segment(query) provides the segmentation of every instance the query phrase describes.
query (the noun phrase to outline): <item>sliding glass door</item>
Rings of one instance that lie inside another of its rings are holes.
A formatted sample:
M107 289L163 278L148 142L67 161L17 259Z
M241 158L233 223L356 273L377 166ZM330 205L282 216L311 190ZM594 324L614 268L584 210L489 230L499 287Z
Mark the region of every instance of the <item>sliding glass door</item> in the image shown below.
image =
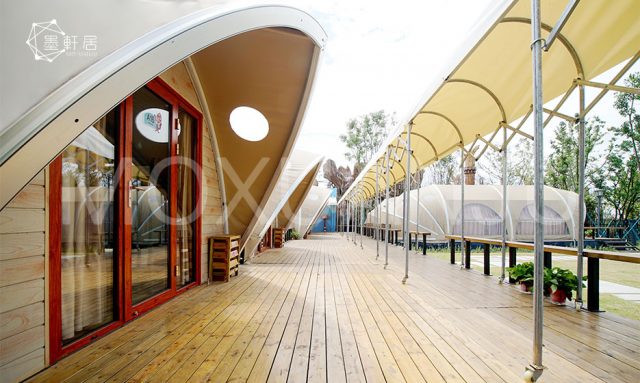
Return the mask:
M136 92L77 137L49 167L50 284L49 290L51 361L77 349L199 282L200 224L201 206L200 199L201 115L162 81L155 80Z
M132 305L136 305L170 288L170 254L171 181L170 142L172 106L147 88L142 88L133 95L133 122L131 132L132 139L130 144L131 162L130 177L127 183L130 214L130 248L125 250L130 253Z
M115 195L114 176L116 153L115 146L119 123L119 112L116 108L94 124L78 137L62 153L60 172L61 178L61 210L60 243L62 344L66 345L113 321L117 311L115 286L117 267L117 252L114 216Z

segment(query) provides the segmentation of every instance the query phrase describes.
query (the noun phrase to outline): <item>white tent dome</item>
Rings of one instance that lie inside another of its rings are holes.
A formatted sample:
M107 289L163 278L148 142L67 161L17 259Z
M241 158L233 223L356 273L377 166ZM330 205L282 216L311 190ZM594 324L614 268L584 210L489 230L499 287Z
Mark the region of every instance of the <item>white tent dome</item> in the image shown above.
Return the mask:
M417 210L419 212L419 230L431 232L431 240L444 240L445 235L459 235L461 230L461 185L432 185L420 188L420 208L416 210L418 190L411 190L410 195L411 201L409 218L411 231L416 229ZM502 185L465 185L465 235L490 238L500 238L502 231ZM544 190L545 208L545 240L576 240L578 218L578 197L576 193L545 186ZM534 191L533 186L507 186L507 240L533 241L533 209ZM389 224L395 228L402 228L402 209L404 195L388 199L389 207ZM385 224L386 200L380 203L380 223ZM376 224L376 208L367 215L366 224Z

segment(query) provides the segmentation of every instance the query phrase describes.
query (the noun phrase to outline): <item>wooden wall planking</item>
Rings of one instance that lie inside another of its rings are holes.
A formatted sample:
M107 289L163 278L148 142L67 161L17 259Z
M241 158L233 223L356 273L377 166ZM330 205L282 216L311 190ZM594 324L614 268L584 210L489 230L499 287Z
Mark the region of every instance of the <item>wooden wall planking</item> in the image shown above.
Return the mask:
M45 239L46 203L45 172L41 170L0 213L0 375L4 381L19 381L46 367L45 362Z

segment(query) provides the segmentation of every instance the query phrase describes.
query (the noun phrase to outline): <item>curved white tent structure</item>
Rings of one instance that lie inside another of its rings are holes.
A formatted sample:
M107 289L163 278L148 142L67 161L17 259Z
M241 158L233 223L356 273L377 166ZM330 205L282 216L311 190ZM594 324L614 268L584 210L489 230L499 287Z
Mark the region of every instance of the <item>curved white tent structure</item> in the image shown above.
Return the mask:
M420 200L419 209L416 199L418 194L418 190L411 190L410 194L413 207L409 214L410 230L415 231L417 222L420 231L430 232L429 240L444 241L446 235L461 235L461 214L460 187L456 185L431 185L419 189ZM465 236L499 239L502 234L502 216L501 211L502 185L468 185L465 191ZM578 194L550 187L545 187L545 240L576 240L578 227ZM513 241L533 241L533 186L508 186L507 211L507 239ZM389 202L389 223L394 228L402 229L402 201L403 195L381 202L381 222L385 222L386 206ZM368 212L366 224L376 224L376 209Z
M310 100L327 33L309 13L291 6L251 1L138 1L90 3L78 0L27 1L2 3L0 7L0 44L2 52L0 84L0 236L2 244L1 270L8 270L0 288L0 310L6 317L20 316L28 326L16 326L0 335L1 344L10 344L0 361L0 373L6 381L20 381L181 293L212 278L214 261L210 261L211 239L243 237L241 245L262 226L263 212L277 212L279 199L287 197L276 190L293 191L319 166L317 156L301 162L294 178L284 170L291 156ZM263 135L251 138L240 134L255 125L237 126L231 116L248 107L261 119ZM15 293L17 286L36 286L29 300Z
M270 182L282 169L281 158L289 155L302 121L315 76L319 56L327 36L318 23L307 13L291 7L250 2L232 3L211 0L203 2L154 2L152 13L147 2L132 2L124 9L110 3L90 4L80 1L51 1L44 6L34 1L15 3L3 9L1 44L4 56L13 58L0 63L3 75L0 89L2 96L0 130L0 206L4 206L29 180L91 124L136 90L165 70L184 60L203 108L209 129L215 129L220 158L228 158L241 179L246 179L254 167L235 162L232 153L240 152L269 160L253 184L250 193L257 201L274 185ZM35 60L24 43L32 23L50 17L51 9L60 15L59 25L67 34L92 35L98 38L97 54L75 57L60 56L53 62ZM263 112L271 126L268 142L262 141L258 150L242 140L219 136L229 129L228 113L237 105L249 105ZM237 213L240 226L230 223L230 232L243 232L252 217L251 208L240 203ZM123 27L114 28L112 23L96 23L85 14L99 14L103 20L118 20ZM229 195L238 192L234 182L225 174L224 184ZM15 38L15 31L25 30L25 38ZM280 97L271 97L276 90Z
M252 223L242 239L244 249L249 259L268 229L278 218L286 220L291 216L312 185L323 161L323 157L316 154L299 150L295 150L288 160L284 170L273 191L267 201L263 210L257 212ZM278 225L285 227L288 222L278 222ZM282 211L287 210L287 215ZM294 201L290 202L293 197Z
M324 187L314 185L312 187L298 212L291 221L288 226L288 228L293 228L302 235L305 235L311 228L314 223L329 201L331 194L331 189Z

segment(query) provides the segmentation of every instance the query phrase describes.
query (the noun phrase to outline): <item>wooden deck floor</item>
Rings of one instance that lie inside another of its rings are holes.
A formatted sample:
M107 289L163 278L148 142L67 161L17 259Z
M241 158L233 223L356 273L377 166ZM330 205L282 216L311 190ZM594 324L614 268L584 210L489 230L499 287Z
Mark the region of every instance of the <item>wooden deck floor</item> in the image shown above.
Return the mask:
M375 242L366 239L364 251L337 234L286 243L285 249L268 251L241 269L241 275L228 283L200 287L181 296L65 359L31 379L35 381L72 382L133 381L170 382L197 381L382 382L420 381L437 382L518 382L531 356L532 322L531 297L517 292L514 287L497 285L496 279L421 255L412 255L410 277L406 285L401 284L403 259L399 248L392 247L390 267L384 271L381 260L375 261ZM545 310L545 342L544 363L547 368L541 382L640 382L640 323L604 314L578 313L570 308L547 306Z

